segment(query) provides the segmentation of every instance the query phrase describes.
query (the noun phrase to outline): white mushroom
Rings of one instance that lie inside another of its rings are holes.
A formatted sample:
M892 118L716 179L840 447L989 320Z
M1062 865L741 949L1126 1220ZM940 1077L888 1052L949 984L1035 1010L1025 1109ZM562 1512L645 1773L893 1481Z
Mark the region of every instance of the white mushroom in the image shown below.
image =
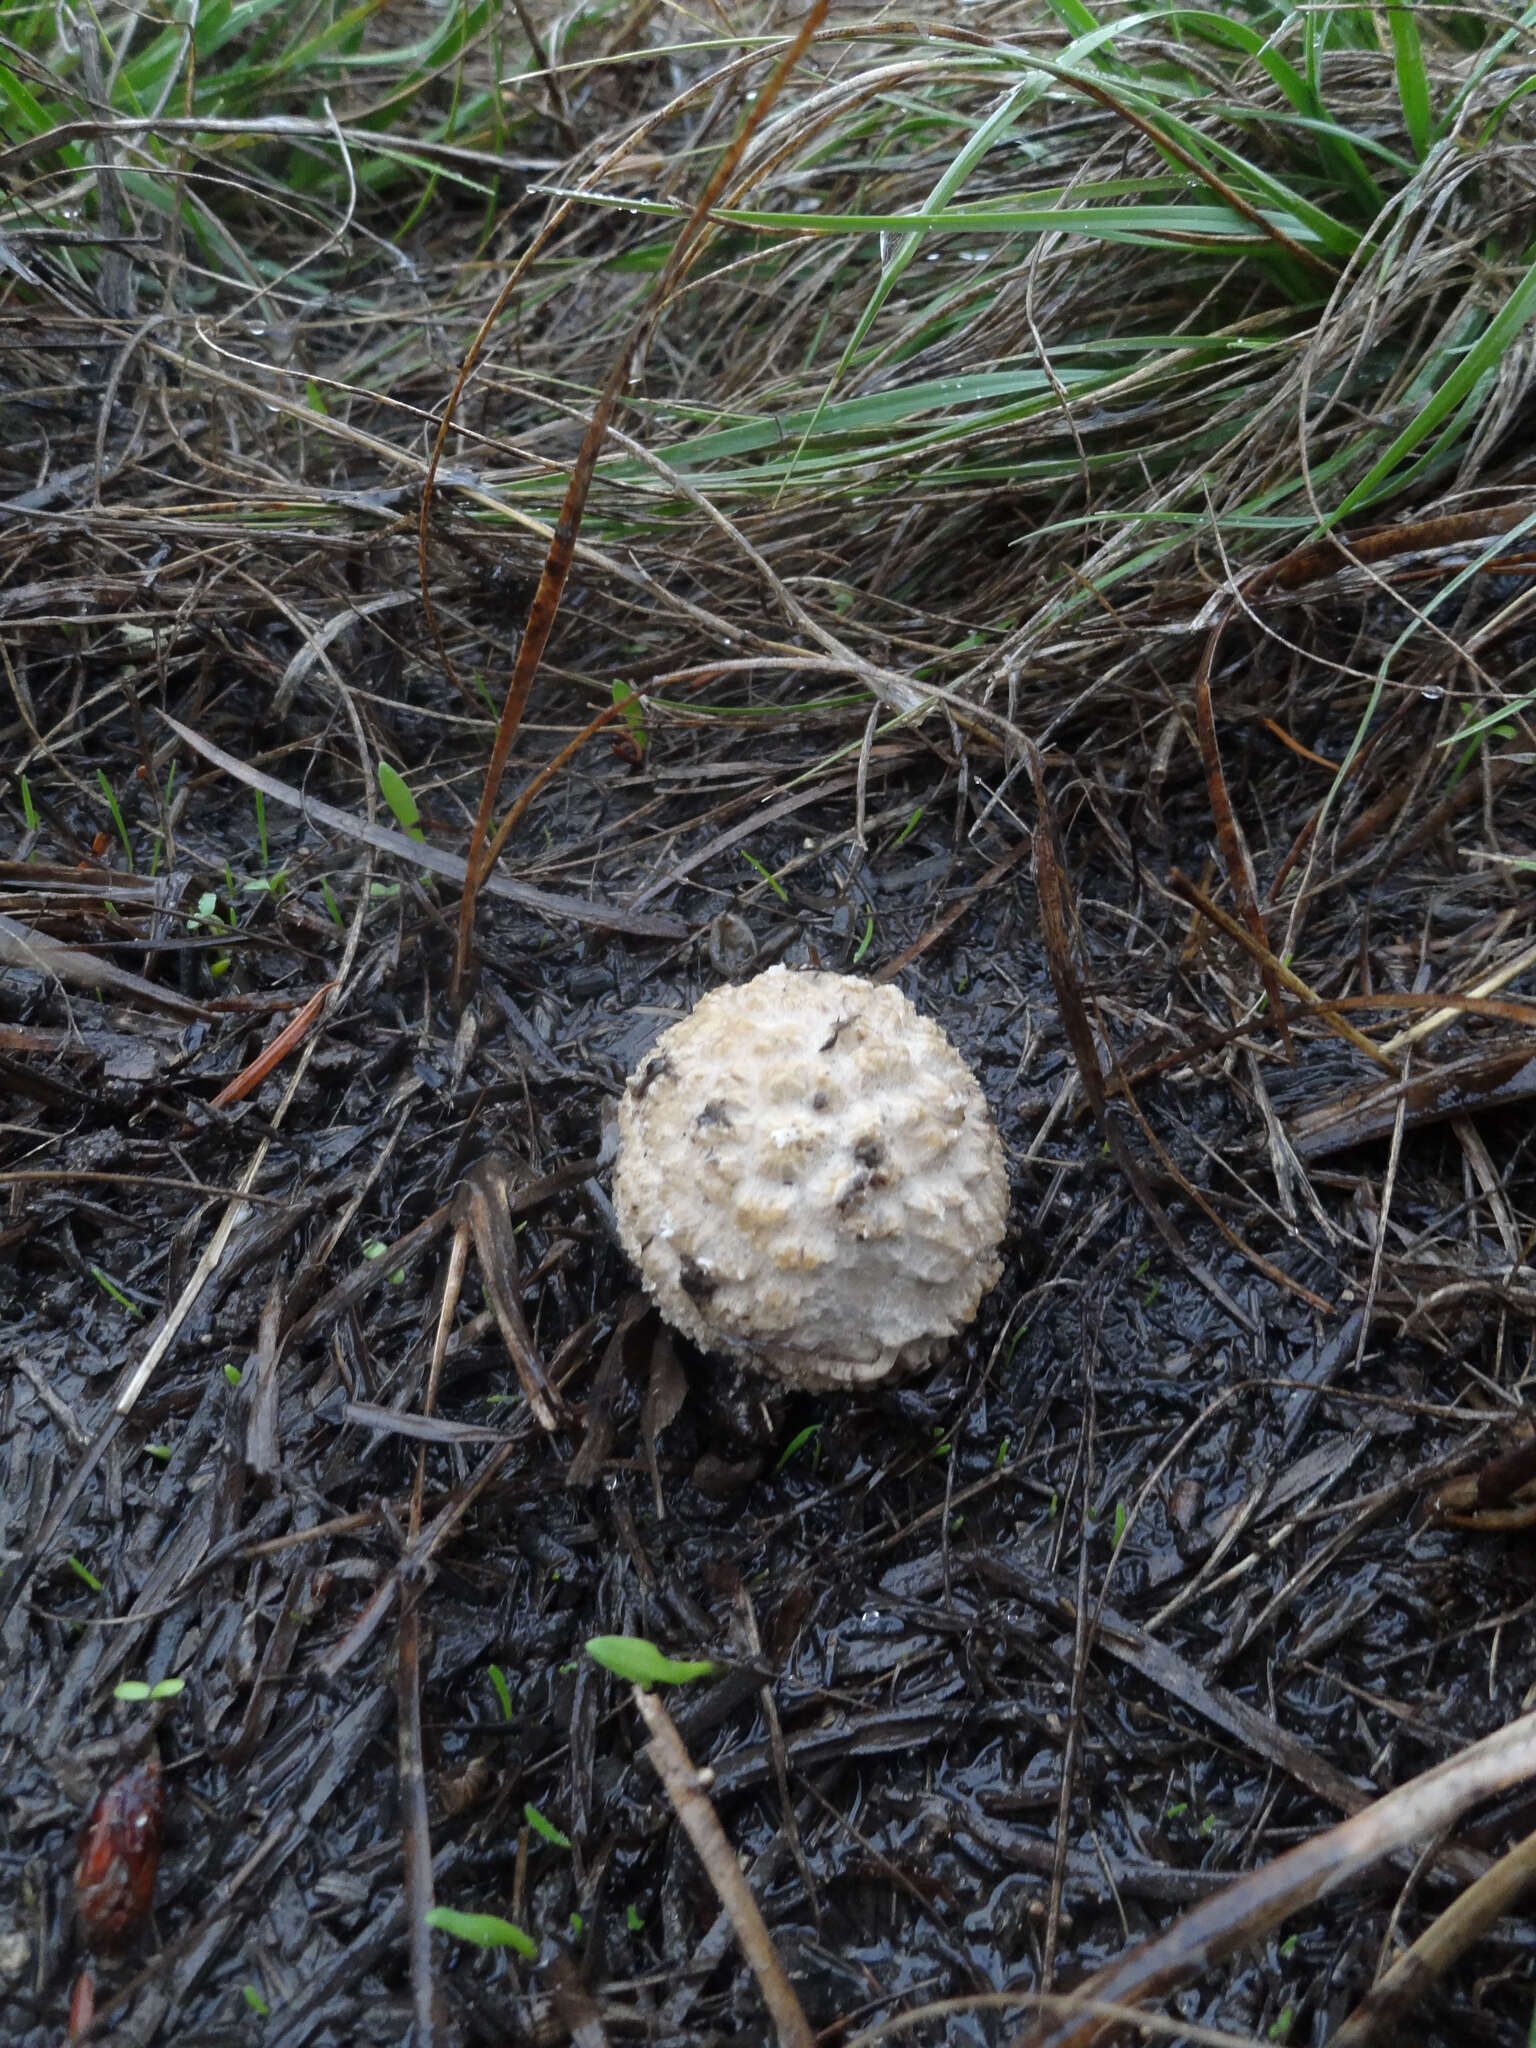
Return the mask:
M663 1318L703 1348L733 1354L789 1385L810 1389L860 1386L928 1364L972 1317L998 1276L1009 1191L1002 1147L980 1086L944 1033L897 989L827 972L795 972L780 966L705 996L688 1017L667 1030L630 1078L620 1109L614 1200L624 1244Z

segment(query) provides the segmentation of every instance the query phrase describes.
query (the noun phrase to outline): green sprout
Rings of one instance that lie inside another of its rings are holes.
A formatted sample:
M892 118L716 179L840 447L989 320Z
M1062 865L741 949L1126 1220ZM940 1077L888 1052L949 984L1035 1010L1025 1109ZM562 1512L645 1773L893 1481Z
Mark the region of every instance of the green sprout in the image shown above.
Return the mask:
M513 1705L509 1686L503 1670L493 1662L488 1668L489 1677L504 1719L509 1722L514 1718Z
M739 849L742 857L758 874L779 899L787 905L789 900L787 892L776 876L758 859L744 849Z
M814 1442L813 1471L819 1463L820 1453L819 1437L823 1424L815 1423L802 1428L790 1441L776 1461L775 1470L780 1472L807 1443Z
M718 1667L710 1660L680 1661L667 1658L653 1643L643 1638L611 1635L589 1638L584 1647L593 1660L622 1679L647 1688L662 1684L683 1684L714 1675Z
M104 1291L134 1318L141 1319L143 1312L99 1266L91 1263L87 1268Z
M97 778L106 799L111 816L123 847L129 872L134 872L134 857L125 822L114 790L104 771L98 767Z
M461 1912L442 1907L434 1907L425 1914L426 1924L452 1938L486 1949L508 1948L528 1961L537 1961L540 1951L538 1945L523 1929L497 1915Z
M404 778L388 762L380 760L378 764L378 778L381 791L389 808L404 831L414 840L424 841L418 805Z
M612 684L612 701L618 708L629 738L637 753L642 755L647 751L648 737L642 702L637 692L628 684L616 679Z
M125 1703L154 1702L179 1696L185 1689L185 1680L177 1677L168 1677L152 1684L142 1680L124 1680L114 1688L114 1698Z
M554 1846L568 1850L572 1847L570 1839L541 1813L539 1809L530 1803L524 1803L524 1817L530 1828L544 1840Z

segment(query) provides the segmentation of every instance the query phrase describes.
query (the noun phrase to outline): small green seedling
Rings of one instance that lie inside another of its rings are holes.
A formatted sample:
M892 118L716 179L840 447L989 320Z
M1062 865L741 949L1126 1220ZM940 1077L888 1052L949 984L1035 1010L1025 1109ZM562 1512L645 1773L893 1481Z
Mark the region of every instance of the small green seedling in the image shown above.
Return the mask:
M379 760L378 777L381 791L388 806L403 830L414 840L424 841L418 805L404 778L387 761Z
M137 1319L142 1317L143 1310L125 1294L99 1266L92 1264L87 1268L105 1292L131 1315Z
M636 753L643 756L648 747L648 736L642 703L637 692L627 683L615 680L612 685L612 701L618 708L629 739Z
M787 892L783 885L762 862L744 849L739 849L743 858L761 877L767 885L781 901L787 904L789 900Z
M40 827L40 818L33 801L27 776L23 773L19 779L25 829L30 833L38 831Z
M524 1930L507 1920L491 1914L465 1913L442 1907L433 1907L425 1916L427 1925L453 1938L486 1949L508 1948L528 1961L537 1961L540 1947Z
M815 1423L802 1428L790 1441L776 1461L775 1470L780 1471L809 1443L814 1442L812 1465L814 1471L819 1463L820 1451L819 1437L823 1424Z
M233 930L233 925L219 912L217 892L207 891L199 896L195 913L187 921L188 931L203 932L222 937Z
M924 806L920 805L915 809L906 823L891 845L893 851L903 845L917 828L924 814Z
M488 1674L504 1719L509 1722L514 1718L513 1705L509 1685L504 1673L498 1665L493 1663L488 1666Z
M269 2017L269 2007L256 1986L248 1984L242 1987L242 1996L249 2009L263 2019Z
M530 1803L524 1803L524 1817L530 1828L544 1840L554 1846L568 1850L572 1847L571 1840Z
M224 1375L229 1385L233 1388L238 1389L242 1379L242 1373L240 1368L231 1363L226 1363L223 1368Z
M376 1260L388 1250L387 1244L381 1240L376 1239L366 1242L362 1248L363 1256L370 1260ZM389 1284L398 1286L403 1283L405 1276L404 1268L397 1268L389 1274Z
M125 822L114 790L104 771L98 768L97 778L105 796L109 810L124 850L129 873L134 872L134 857Z
M185 1689L185 1682L182 1678L170 1677L154 1683L137 1680L124 1680L114 1688L114 1698L125 1703L153 1702L178 1697Z
M66 1560L69 1567L92 1592L99 1593L103 1590L102 1582L75 1556L69 1555Z
M663 1684L683 1684L715 1675L717 1667L711 1660L679 1661L668 1658L648 1639L623 1636L600 1636L586 1640L585 1648L593 1660L622 1679L646 1688Z
M227 918L219 911L219 899L215 891L207 891L199 896L195 913L187 920L187 931L196 934L201 933L220 938L231 935L235 928L232 918ZM219 951L210 962L209 970L212 977L217 978L228 972L232 956L228 951ZM233 895L232 879L229 892Z
M643 1917L632 1902L626 1908L626 1926L631 1933L638 1933L643 1931L644 1925Z

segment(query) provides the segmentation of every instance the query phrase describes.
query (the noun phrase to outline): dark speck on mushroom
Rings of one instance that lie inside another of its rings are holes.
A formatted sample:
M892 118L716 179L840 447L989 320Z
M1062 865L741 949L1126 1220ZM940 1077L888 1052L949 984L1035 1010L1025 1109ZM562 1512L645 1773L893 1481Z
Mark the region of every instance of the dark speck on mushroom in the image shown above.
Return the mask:
M680 1262L679 1283L685 1293L694 1301L706 1301L716 1292L716 1283L708 1273L693 1260L685 1256Z
M676 1073L669 1058L665 1052L656 1055L641 1069L634 1084L636 1094L642 1096L660 1079Z

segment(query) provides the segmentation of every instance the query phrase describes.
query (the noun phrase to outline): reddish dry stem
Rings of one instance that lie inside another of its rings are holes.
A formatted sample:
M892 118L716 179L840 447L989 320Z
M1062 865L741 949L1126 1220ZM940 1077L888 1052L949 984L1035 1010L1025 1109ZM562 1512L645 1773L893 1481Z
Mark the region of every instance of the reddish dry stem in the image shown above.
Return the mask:
M242 1072L214 1097L210 1106L216 1109L229 1106L242 1100L256 1089L306 1036L318 1017L326 999L336 985L333 980L324 984Z

